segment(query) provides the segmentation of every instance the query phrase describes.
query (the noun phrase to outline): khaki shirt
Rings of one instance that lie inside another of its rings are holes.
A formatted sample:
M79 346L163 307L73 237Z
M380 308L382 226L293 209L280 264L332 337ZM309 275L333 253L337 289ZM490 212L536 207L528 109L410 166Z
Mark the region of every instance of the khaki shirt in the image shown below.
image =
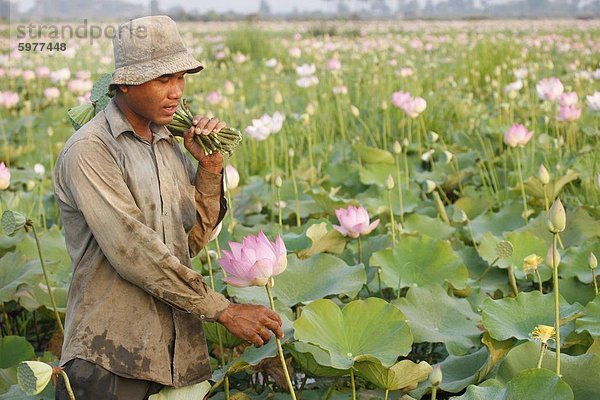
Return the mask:
M73 275L69 290L61 365L74 358L80 358L97 364L120 376L151 381L170 386L184 386L208 379L211 374L202 321L213 321L230 303L225 297L206 286L201 275L191 269L190 257L196 254L207 242L216 225L222 220L226 209L222 186L222 175L195 168L165 127L152 125L153 144L133 133L132 127L112 100L103 112L99 113L68 140L58 158L54 172L55 192L62 215L67 249L72 261Z

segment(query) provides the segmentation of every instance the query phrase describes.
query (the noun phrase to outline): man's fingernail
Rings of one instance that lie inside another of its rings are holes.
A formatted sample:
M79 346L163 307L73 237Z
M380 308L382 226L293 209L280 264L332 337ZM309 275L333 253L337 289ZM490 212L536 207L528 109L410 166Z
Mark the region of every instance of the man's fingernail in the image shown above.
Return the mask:
M203 129L202 132L202 134L206 134L204 135L208 134L208 130L207 129Z

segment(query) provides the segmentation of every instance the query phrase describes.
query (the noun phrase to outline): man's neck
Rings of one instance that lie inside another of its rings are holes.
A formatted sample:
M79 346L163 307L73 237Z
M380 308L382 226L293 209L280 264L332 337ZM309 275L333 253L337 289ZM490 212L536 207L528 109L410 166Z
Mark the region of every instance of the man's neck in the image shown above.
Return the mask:
M115 102L120 111L121 111L133 128L135 133L149 142L152 143L153 139L153 135L150 126L150 121L144 118L131 109L127 104L125 100L120 96L118 94L115 98Z

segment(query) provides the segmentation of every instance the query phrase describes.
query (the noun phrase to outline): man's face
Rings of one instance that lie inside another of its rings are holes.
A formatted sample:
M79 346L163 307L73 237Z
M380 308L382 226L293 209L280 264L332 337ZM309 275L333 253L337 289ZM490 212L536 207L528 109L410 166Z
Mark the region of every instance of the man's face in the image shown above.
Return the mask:
M185 86L185 71L174 74L163 75L157 78L140 85L122 87L125 94L126 101L129 108L137 114L141 118L159 125L164 125L169 124L172 120Z

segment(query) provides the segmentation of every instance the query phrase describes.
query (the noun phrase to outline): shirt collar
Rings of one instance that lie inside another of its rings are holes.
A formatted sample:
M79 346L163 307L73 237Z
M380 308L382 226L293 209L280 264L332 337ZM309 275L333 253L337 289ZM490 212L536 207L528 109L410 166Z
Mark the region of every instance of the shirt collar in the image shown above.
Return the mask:
M121 111L113 98L108 103L104 110L105 117L110 127L111 132L114 138L116 138L124 132L134 132L133 128L125 116ZM164 139L171 143L172 141L172 135L165 125L158 125L150 122L150 128L156 138L160 139Z

